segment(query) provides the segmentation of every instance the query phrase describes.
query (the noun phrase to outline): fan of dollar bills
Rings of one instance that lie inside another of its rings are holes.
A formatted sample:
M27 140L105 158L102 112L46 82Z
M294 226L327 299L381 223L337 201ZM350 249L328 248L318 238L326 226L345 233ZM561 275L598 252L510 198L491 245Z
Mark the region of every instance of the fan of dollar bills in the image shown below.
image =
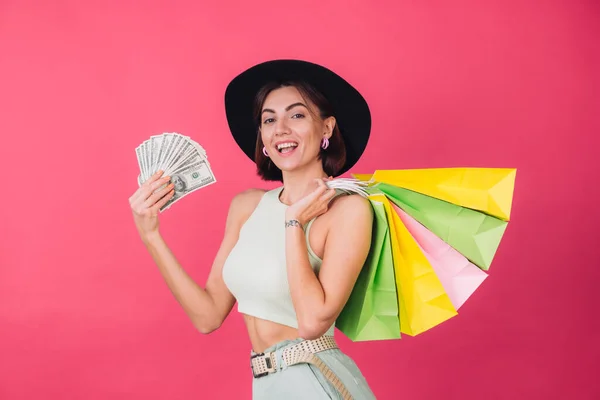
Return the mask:
M160 170L164 171L162 176L170 176L175 192L173 196L160 210L161 212L167 209L173 204L190 193L217 181L211 169L204 149L189 137L176 133L164 133L160 135L153 135L136 148L136 153L140 171L137 182L140 186L156 172Z

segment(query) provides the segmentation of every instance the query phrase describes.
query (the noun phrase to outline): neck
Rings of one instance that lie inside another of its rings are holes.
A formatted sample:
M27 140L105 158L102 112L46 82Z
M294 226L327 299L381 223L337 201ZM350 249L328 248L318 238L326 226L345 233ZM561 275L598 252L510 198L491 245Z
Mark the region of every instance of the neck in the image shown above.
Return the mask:
M316 189L315 179L322 179L328 177L323 170L321 160L316 160L316 162L306 166L301 169L282 173L283 179L283 190L280 196L280 200L285 204L290 205L296 202Z

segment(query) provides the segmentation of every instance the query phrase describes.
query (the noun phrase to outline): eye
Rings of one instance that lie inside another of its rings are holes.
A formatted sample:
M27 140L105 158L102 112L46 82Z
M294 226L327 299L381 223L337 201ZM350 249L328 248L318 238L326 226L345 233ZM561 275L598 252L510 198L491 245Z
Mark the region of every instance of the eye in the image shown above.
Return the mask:
M263 123L266 124L267 124L273 121L274 119L272 118L268 118L264 120Z
M297 113L293 115L292 118L304 118L304 115L300 113Z

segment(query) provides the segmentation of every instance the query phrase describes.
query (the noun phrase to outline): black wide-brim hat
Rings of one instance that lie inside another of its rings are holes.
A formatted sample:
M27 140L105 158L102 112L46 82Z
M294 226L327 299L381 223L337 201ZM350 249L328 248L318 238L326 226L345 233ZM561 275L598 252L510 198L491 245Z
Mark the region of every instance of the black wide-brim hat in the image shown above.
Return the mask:
M254 66L246 70L234 78L227 87L225 94L225 103L226 115L230 129L235 141L248 157L254 161L258 130L257 122L254 117L254 103L256 94L266 84L272 82L303 81L311 85L323 94L330 103L346 147L346 163L337 175L341 175L349 170L359 159L365 150L370 135L371 125L371 115L367 102L359 92L343 78L323 66L300 60L285 59L268 61Z

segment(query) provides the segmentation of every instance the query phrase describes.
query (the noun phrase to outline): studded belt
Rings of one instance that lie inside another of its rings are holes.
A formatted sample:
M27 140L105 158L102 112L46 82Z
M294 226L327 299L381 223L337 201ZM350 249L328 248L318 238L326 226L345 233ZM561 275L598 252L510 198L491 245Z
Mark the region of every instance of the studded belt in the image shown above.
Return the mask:
M337 344L332 336L323 336L314 340L304 340L296 344L283 349L282 354L282 358L286 366L290 366L303 363L308 363L313 365L318 368L327 380L332 384L345 400L351 400L352 398L346 387L336 374L318 357L314 354L322 351L338 348ZM251 355L251 367L254 378L260 378L279 371L275 355L276 351Z

